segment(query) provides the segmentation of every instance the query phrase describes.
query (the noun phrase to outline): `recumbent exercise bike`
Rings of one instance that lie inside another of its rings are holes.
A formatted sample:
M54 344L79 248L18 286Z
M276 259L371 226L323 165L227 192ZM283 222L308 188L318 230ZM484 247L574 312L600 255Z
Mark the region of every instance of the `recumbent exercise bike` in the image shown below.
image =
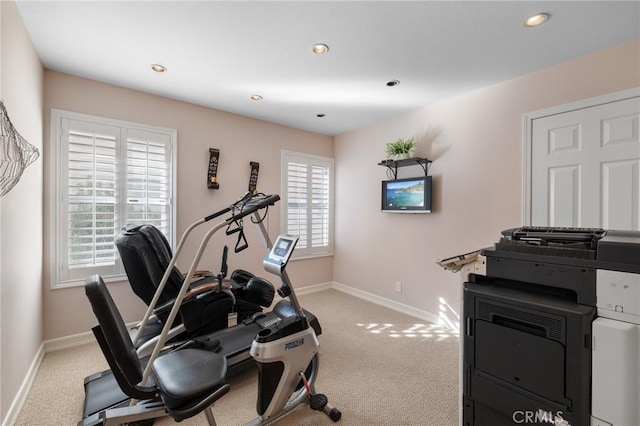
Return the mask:
M218 341L217 351L231 364L247 359L246 337L251 335L251 355L259 364L259 396L257 405L258 417L249 424L258 425L273 421L303 402L309 401L312 408L324 410L335 422L340 418L340 412L327 403L326 396L314 395L313 386L318 371L317 352L318 344L317 337L321 332L317 318L300 307L288 277L284 270L297 240L288 239L290 249L287 254L275 250L281 246L281 235L277 244L264 261L265 269L282 277L282 286L278 292L287 299L279 302L273 311L265 314L259 313L235 326L222 330L206 338ZM266 246L271 247L269 237L257 212L279 201L279 195L258 197L245 197L231 206L198 222L185 232L156 293L161 292L186 236L194 227L230 211L232 215L210 230L204 238L171 311L152 354L141 376L133 379L125 377L119 363L118 354L109 343L101 324L94 328L94 333L108 361L121 390L130 398L139 398L135 383L140 378L139 383L147 383L153 372L157 376L157 361L165 356L163 351L170 329L207 243L213 234L226 225L253 213L255 223L259 226ZM104 408L84 418L79 425L110 424L112 418L117 422L150 419L172 411L155 398L140 401L137 405L131 406L127 403ZM286 339L294 339L285 344L287 352L278 354L275 350ZM197 412L192 408L180 411L194 415L206 408L199 402ZM152 302L142 322L142 329L154 306ZM172 354L177 353L194 343L190 340ZM282 371L275 387L273 382L281 365ZM211 413L206 411L210 424L215 424ZM162 397L163 389L158 388L156 392ZM274 269L274 259L281 263ZM160 367L160 377L164 373ZM300 362L307 366L299 367ZM188 393L188 389L179 389Z

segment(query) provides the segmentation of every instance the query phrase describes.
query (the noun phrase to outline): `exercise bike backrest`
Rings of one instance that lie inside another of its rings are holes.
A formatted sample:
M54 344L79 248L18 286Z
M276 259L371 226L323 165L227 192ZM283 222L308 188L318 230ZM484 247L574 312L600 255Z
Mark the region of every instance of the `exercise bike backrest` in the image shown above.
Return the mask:
M149 224L128 224L116 237L115 242L132 289L136 295L142 299L148 306L151 302L156 290L171 260L172 255L171 248L166 238L159 229ZM167 283L160 296L159 305L168 302L176 297L184 281L184 277L175 265L171 271Z

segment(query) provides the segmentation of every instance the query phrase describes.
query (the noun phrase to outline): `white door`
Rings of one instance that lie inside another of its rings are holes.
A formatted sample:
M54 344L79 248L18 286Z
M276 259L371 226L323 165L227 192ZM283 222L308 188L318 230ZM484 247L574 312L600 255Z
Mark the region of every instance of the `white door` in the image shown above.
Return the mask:
M594 227L609 229L640 230L640 138L639 134L640 114L640 97L636 96L631 98L533 119L531 125L531 224L543 226Z

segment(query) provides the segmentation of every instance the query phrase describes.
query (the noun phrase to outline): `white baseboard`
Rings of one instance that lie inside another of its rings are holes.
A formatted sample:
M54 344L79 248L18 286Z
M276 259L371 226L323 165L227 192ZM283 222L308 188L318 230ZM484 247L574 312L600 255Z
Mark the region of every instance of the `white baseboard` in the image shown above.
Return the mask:
M77 334L48 340L44 342L45 353L47 353L65 349L74 347L90 343L95 342L95 338L92 332L84 332Z
M333 282L331 288L373 303L429 322L447 327L442 322L438 315L389 299L361 290L337 282Z
M45 354L45 346L42 342L29 368L21 386L20 387L17 394L8 410L6 415L2 422L2 426L7 426L14 425L27 397Z
M296 294L301 295L309 294L329 289L334 289L353 296L370 302L429 322L447 327L442 321L438 315L389 299L352 287L336 282L328 282L299 288L296 289Z
M296 294L301 295L309 294L329 289L333 288L334 283L330 282L324 282L326 283L322 283L303 287L295 289Z
M45 353L71 348L87 344L96 342L93 332L89 331L73 335L48 340L44 341ZM134 322L126 323L127 328L131 328L139 323L135 320Z
M353 296L370 302L405 314L426 321L449 328L442 321L438 315L389 299L361 290L336 282L326 282L318 284L297 288L295 290L297 295L306 295L330 289L334 289Z

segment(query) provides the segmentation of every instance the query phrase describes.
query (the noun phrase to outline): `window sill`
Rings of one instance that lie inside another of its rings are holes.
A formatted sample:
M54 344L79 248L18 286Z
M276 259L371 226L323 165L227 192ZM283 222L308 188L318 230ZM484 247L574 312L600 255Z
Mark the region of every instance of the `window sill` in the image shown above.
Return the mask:
M64 281L58 282L51 286L51 290L66 289L70 288L83 287L85 284L85 278L80 280L74 280ZM125 275L119 275L117 276L103 277L103 282L108 283L127 282L129 278Z
M309 255L302 255L297 257L294 255L289 261L307 260L318 258L329 257L333 257L334 253L332 252L330 253L313 254Z

